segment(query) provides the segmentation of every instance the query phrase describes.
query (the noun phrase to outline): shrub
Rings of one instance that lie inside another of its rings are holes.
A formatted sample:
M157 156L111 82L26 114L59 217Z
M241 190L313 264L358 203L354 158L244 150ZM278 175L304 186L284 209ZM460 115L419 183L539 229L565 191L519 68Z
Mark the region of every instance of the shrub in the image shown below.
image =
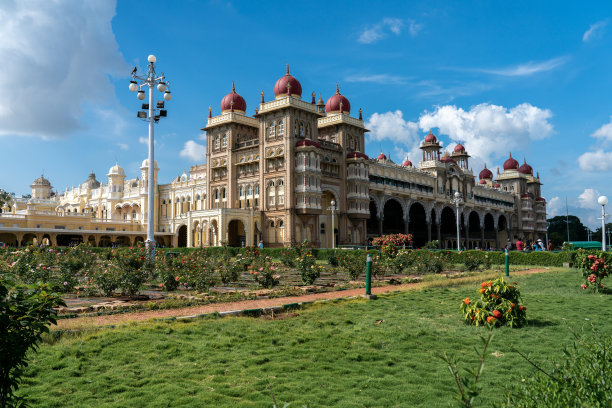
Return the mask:
M279 283L279 277L275 273L275 268L270 257L265 257L257 260L249 269L249 274L253 276L254 280L261 286L265 288L271 288L275 286Z
M186 288L192 288L199 291L206 291L215 284L215 272L220 267L219 263L223 259L203 251L199 251L188 255L184 259L184 265L182 274L179 277L179 282ZM227 252L225 256L230 255Z
M283 265L288 266L290 267L295 266L295 259L297 258L297 254L295 249L293 247L289 248L286 247L281 250L279 258L283 264Z
M426 251L419 251L414 253L413 269L415 273L420 275L425 274L437 274L441 273L444 269L446 265L447 261L445 252L440 251L436 252Z
M390 266L397 272L400 273L414 266L415 259L415 251L409 250L400 250L397 254Z
M328 253L327 256L327 264L333 267L338 267L338 258L336 254L334 253Z
M505 282L504 278L501 277L494 281L482 282L480 290L480 300L473 301L469 298L465 298L461 304L461 309L465 323L478 326L487 324L497 327L507 325L514 328L522 327L527 324L526 313L526 308L520 305L520 291L515 281L513 286Z
M437 240L433 240L428 242L422 247L425 249L437 249L439 246L439 241Z
M97 291L106 296L111 296L119 288L120 280L114 265L109 261L105 261L96 265L91 272L89 283L93 284Z
M609 406L612 396L611 373L612 357L610 353L612 349L612 337L594 331L593 336L575 335L576 339L571 346L564 350L565 360L552 365L552 372L548 373L516 350L520 355L540 370L537 374L519 385L508 390L506 401L502 406L506 408L569 407L602 407Z
M307 285L312 285L320 276L321 270L321 266L316 266L316 258L308 251L301 256L296 259L297 268L300 273L303 282Z
M599 252L596 254L588 253L584 251L578 251L577 262L583 273L585 280L581 287L585 290L590 287L593 292L597 292L604 288L602 281L610 272L610 263L612 260L610 254Z
M482 261L479 257L468 254L464 259L464 263L466 270L471 271L473 271L479 268L479 267L482 263Z
M411 246L413 238L411 234L391 234L389 235L385 235L381 237L374 238L372 244L376 246L381 246L382 255L384 259L391 259L395 257L399 249Z
M56 324L56 312L54 308L65 305L62 299L50 291L50 287L44 284L29 286L15 284L14 280L7 275L0 275L0 407L25 406L25 400L15 395L20 383L20 378L28 364L27 357L28 350L35 350L43 333L48 332L48 324Z
M351 280L357 280L362 273L365 273L366 265L366 258L367 254L365 251L353 250L343 250L338 258L339 266L347 273Z

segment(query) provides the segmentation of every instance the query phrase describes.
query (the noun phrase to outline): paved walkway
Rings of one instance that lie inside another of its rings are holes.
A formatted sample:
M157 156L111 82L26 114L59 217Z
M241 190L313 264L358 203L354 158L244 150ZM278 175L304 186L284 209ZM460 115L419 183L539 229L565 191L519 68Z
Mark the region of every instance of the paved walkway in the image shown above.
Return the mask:
M359 296L365 293L364 288L302 295L298 296L242 301L227 303L215 303L206 305L174 309L160 310L155 310L88 317L83 317L58 320L58 325L51 329L68 329L99 326L114 325L132 322L145 321L150 319L180 317L222 312L268 308L290 304L320 300L329 300ZM403 291L422 286L422 283L410 283L399 285L392 285L372 288L372 294L381 294L396 291ZM541 268L512 272L513 276L547 272L550 270ZM474 276L462 278L457 278L453 281L474 279ZM476 276L478 280L483 279Z

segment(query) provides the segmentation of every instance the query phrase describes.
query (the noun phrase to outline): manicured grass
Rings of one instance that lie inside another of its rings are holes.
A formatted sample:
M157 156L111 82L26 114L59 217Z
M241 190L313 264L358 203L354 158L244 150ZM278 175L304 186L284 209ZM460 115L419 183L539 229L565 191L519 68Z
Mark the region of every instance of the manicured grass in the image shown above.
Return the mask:
M179 407L271 407L270 386L279 403L291 402L290 407L442 407L453 401L455 386L445 363L438 357L445 351L457 356L463 367L475 367L478 359L472 348L481 346L479 338L487 329L463 325L459 310L460 301L467 296L476 297L478 284L470 284L390 294L373 301L355 300L316 305L283 320L244 318L220 318L182 322L147 323L97 331L92 334L63 338L53 344L43 344L38 354L32 354L21 391L37 407ZM612 295L590 295L580 289L581 277L579 271L561 271L510 278L520 284L530 323L525 329L496 329L485 368L480 406L488 406L501 399L505 385L518 382L533 374L533 368L510 350L513 345L546 367L550 367L551 359L562 358L562 348L573 339L570 329L590 328L591 322L603 333L612 334Z

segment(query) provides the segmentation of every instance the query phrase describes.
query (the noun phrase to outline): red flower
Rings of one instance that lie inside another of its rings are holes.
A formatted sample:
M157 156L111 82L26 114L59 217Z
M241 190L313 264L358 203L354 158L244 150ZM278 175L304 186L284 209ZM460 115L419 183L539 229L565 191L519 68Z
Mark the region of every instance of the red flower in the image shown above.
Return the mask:
M463 302L464 304L469 305L470 303L470 298L468 297L464 299Z
M486 281L485 283L484 281L481 285L481 288L485 288L487 285Z
M515 304L511 302L510 304L512 309L513 308L515 307Z
M487 317L487 322L491 324L495 322L496 320L496 318L492 316L488 316L490 317Z
M502 317L502 313L497 310L494 310L493 313L494 317L498 319Z
M478 291L480 291L480 293L485 293L486 289L484 288L482 288Z
M522 310L526 310L526 307L522 306L519 306L519 310L524 311Z

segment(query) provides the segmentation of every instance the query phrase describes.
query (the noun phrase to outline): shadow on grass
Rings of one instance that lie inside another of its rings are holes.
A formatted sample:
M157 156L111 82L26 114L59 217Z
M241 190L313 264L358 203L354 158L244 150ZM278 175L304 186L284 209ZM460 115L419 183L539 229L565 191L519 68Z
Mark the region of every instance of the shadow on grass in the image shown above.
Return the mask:
M528 326L535 327L544 327L557 326L560 324L558 323L547 320L531 319L529 319L528 322Z

